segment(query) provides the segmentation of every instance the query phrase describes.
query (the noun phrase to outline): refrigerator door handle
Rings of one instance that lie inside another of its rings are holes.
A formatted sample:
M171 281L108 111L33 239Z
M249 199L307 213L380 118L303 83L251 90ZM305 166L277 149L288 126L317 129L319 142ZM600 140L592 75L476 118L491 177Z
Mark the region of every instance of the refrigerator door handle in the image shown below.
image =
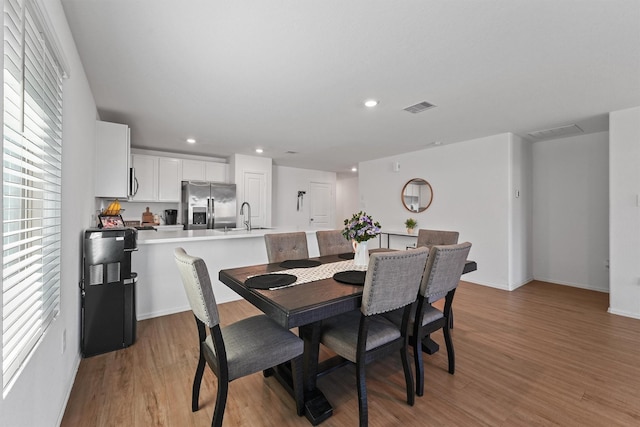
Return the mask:
M214 228L215 220L215 200L214 198L210 198L210 209L211 215L209 228L213 229Z

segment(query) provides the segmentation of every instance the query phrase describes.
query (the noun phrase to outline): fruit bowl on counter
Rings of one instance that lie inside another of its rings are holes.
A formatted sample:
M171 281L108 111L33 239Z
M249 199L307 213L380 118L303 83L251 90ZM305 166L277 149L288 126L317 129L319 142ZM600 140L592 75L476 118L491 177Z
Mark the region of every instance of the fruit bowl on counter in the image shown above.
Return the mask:
M106 207L101 213L101 215L120 215L126 210L121 208L121 204L117 198Z

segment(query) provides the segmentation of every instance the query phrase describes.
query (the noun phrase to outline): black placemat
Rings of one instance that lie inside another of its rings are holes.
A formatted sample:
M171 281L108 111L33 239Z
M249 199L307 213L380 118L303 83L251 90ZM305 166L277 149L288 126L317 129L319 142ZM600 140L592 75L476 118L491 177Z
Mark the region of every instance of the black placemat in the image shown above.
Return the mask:
M338 272L334 274L333 279L339 282L354 285L364 285L366 273L366 271L347 270L349 271Z
M352 252L348 252L350 253L343 253L338 255L339 258L349 260L354 259L355 254Z
M276 287L285 286L294 283L297 279L296 275L284 274L266 274L262 275L256 276L250 278L245 281L245 285L250 288L259 289L268 289Z
M287 260L280 263L279 266L285 268L306 268L315 267L321 265L321 262L316 260L301 259L299 260Z

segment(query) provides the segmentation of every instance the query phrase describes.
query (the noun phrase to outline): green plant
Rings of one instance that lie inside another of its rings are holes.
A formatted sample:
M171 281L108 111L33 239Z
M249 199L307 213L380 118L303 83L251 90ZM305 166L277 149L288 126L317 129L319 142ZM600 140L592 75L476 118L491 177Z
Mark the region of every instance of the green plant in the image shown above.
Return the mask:
M360 211L359 213L353 215L351 219L345 219L344 222L345 227L342 232L344 237L349 240L354 240L357 242L364 242L377 236L380 232L381 227L378 221L374 222L373 219L364 212Z
M417 222L416 220L412 218L408 218L405 222L406 229L407 228L412 229L416 227L417 226Z

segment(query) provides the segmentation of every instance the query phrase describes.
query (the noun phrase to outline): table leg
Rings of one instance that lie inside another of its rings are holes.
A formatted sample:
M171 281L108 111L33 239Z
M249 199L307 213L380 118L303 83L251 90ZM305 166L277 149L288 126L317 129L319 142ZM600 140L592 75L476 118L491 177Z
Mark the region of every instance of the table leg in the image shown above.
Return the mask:
M321 323L317 322L312 324L299 327L299 331L304 343L303 367L304 377L305 415L312 425L317 425L327 419L332 415L332 407L323 394L316 386L316 382L318 371L318 363L320 339L320 331Z
M431 339L429 335L428 335L423 338L422 343L422 351L430 355L434 354L439 351L439 347L438 343L437 343Z

